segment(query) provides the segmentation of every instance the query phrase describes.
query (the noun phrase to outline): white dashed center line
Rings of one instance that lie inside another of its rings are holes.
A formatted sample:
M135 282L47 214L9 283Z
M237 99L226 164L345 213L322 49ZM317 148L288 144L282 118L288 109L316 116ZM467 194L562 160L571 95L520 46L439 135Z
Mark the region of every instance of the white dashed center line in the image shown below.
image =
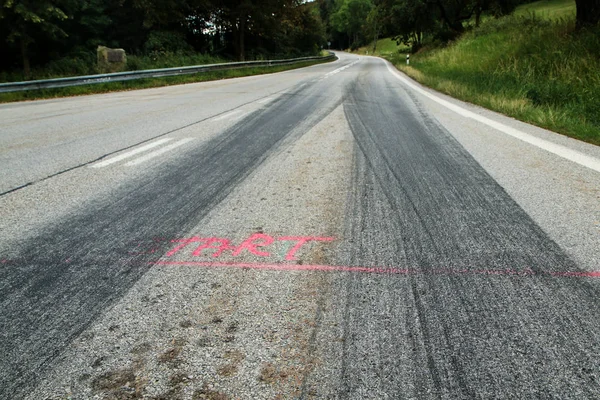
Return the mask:
M161 148L157 150L125 164L125 166L134 166L142 163L159 156L182 145L194 140L193 138L186 138L178 141L167 146Z
M218 121L226 119L237 119L247 114L248 113L242 110L233 110L233 111L223 114L214 118L212 118L212 121Z
M171 138L163 138L156 141L140 147L131 150L127 152L92 165L91 164L90 168L102 168L112 164L134 156L138 154L146 151L161 145L173 139Z

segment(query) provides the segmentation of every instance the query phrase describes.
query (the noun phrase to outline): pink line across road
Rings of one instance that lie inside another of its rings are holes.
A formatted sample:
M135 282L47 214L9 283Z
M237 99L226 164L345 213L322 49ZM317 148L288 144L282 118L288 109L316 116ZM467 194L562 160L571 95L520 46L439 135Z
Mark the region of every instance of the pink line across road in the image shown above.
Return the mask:
M360 267L316 265L282 264L247 263L225 262L206 262L184 261L158 261L153 263L154 265L169 266L185 266L215 268L231 268L265 270L292 271L328 271L351 272L382 274L411 275L478 275L523 276L543 276L566 277L600 278L600 271L595 271L585 272L581 271L551 272L538 272L528 269L520 271L508 269L500 270L479 270L457 269L443 269L423 270L376 267Z

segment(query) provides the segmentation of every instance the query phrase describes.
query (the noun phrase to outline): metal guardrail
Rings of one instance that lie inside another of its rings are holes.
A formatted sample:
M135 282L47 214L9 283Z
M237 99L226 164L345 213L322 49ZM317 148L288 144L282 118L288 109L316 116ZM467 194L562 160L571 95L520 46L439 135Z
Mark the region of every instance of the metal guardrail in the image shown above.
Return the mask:
M147 78L154 78L199 73L212 71L254 67L284 65L307 61L318 60L325 61L337 57L331 52L326 56L305 57L285 60L272 60L225 63L171 68L146 70L140 71L130 71L114 73L52 79L18 82L0 83L0 93L14 92L18 91L65 87L99 83L124 81Z

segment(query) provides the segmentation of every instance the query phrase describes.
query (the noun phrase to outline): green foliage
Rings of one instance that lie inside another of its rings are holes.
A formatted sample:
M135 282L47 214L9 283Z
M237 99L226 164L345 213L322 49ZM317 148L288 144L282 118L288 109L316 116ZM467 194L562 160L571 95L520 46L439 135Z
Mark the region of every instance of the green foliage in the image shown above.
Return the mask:
M12 72L20 62L26 72L20 76L30 77L30 60L33 67L31 73L37 77L56 73L53 63L67 66L59 71L83 69L72 59L81 58L85 63L92 58L98 45L124 48L129 56L147 56L155 61L201 53L209 53L222 59L255 57L266 58L316 54L325 42L325 25L321 18L318 4L298 0L85 0L0 0L0 37L5 38L0 47L3 57L0 61L0 71L6 71L2 76L16 75ZM133 61L135 68L146 62ZM39 66L45 66L48 71L40 71Z
M226 33L225 37L229 39L229 48L239 60L245 60L248 54L263 56L270 53L289 52L291 44L298 36L295 29L289 29L293 22L300 20L302 15L307 16L312 14L306 12L306 7L311 7L300 0L247 0L243 1L235 0L221 0L213 2L214 6L212 16L214 25ZM312 42L308 47L314 52L319 43ZM319 37L318 42L323 42L324 37ZM250 47L255 50L248 51ZM309 38L310 34L304 37Z
M325 44L325 24L322 19L318 7L316 3L307 3L299 9L299 12L293 26L293 30L289 31L290 43L291 47L299 50L299 55L304 54L318 54L320 50Z
M337 32L344 33L348 36L348 45L354 49L364 42L365 34L365 25L370 12L374 6L372 0L336 0L336 9L331 16L331 25Z
M144 52L149 55L156 57L170 53L189 53L193 51L193 49L187 42L185 37L186 36L179 32L165 31L152 31L149 35L144 47Z
M399 54L405 55L411 49L401 44L398 44L397 41L391 38L378 39L375 48L377 49L373 52L373 46L369 45L362 47L358 48L355 53L366 55L371 55L383 57L388 58L388 59L396 56Z
M46 34L53 36L66 36L66 34L57 23L68 18L66 14L53 1L35 1L35 2L20 0L5 0L3 5L0 9L0 19L11 27L10 34L5 38L9 42L14 42L19 40L23 40L27 41L32 40L32 36L33 31L38 30Z
M131 0L130 9L143 15L143 26L146 28L163 28L179 24L185 20L197 2L185 0Z
M140 70L166 68L184 66L200 65L220 63L226 62L226 60L213 56L194 53L187 53L177 52L175 53L154 54L135 56L136 55L128 56L127 62L127 70Z
M131 55L127 57L127 66L126 70L133 71L149 69L166 68L184 66L213 64L227 62L227 60L217 57L209 55L194 53L168 53L156 55ZM89 75L98 73L96 66L96 59L92 53L84 57L64 57L46 64L43 68L36 68L32 69L31 74L34 79L46 79L73 76ZM24 77L22 71L14 72L5 72L0 72L0 82L7 82L22 81Z
M400 43L412 46L414 52L422 47L424 40L445 43L455 39L473 24L479 25L484 14L496 17L509 14L518 4L528 0L380 0L379 7L385 10L383 20L386 25L386 31Z
M30 71L30 64L28 50L29 46L36 40L36 36L44 35L51 38L63 37L68 35L59 24L68 18L61 8L60 9L54 1L44 0L35 1L17 0L5 0L3 5L0 9L0 19L7 30L5 39L8 44L19 44L25 77L29 77Z
M530 16L535 15L536 18L555 20L564 19L571 19L575 18L576 10L575 0L542 0L522 5L516 8L514 14L516 16Z
M576 25L578 29L581 29L597 27L600 23L600 2L597 0L575 0L577 12L576 13Z
M390 21L395 27L394 32L396 41L407 46L411 45L415 51L421 47L423 37L425 33L432 33L439 24L436 21L435 15L432 4L426 1L420 0L409 0L405 1L395 1L390 4Z

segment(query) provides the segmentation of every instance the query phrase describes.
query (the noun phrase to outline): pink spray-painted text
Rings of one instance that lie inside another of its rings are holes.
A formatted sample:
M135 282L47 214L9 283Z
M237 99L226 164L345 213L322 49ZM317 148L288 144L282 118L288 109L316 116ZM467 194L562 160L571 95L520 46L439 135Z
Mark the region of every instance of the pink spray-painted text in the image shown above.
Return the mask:
M270 257L274 253L272 248L276 243L287 242L289 247L283 258L287 261L292 261L296 260L296 254L306 245L312 242L330 242L335 239L331 237L299 236L289 236L275 237L261 233L254 233L250 237L243 241L238 245L233 244L232 241L226 238L210 237L194 237L172 240L172 242L178 244L166 253L167 258L183 252L194 257L205 256L210 256L214 258L218 258L224 254L229 254L235 257L246 254L263 257Z

